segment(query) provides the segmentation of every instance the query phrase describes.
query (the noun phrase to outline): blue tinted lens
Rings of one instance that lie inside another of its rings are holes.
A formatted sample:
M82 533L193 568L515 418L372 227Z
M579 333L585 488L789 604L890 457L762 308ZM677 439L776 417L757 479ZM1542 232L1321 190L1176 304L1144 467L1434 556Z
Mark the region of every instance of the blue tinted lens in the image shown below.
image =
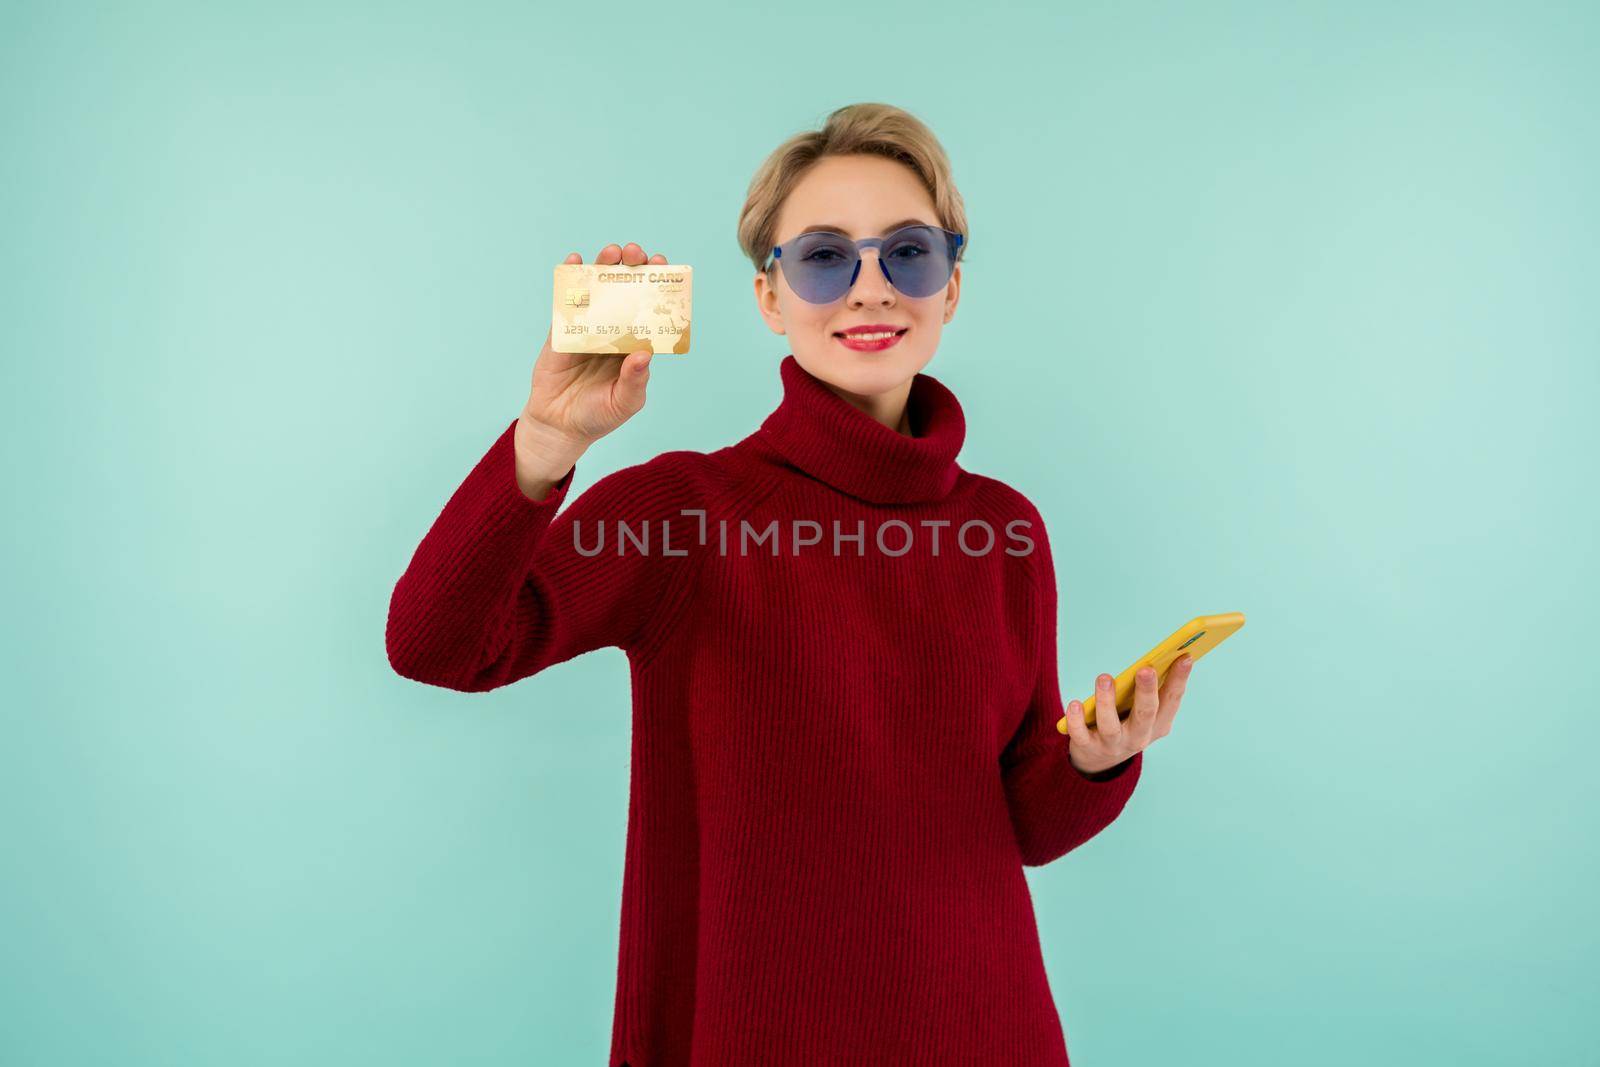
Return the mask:
M812 232L797 237L786 250L782 259L782 267L791 286L803 299L815 303L828 303L844 295L853 282L859 258L854 244L836 233Z
M943 230L925 226L913 226L897 231L886 238L880 250L881 260L891 283L898 290L908 296L919 298L933 295L948 283L954 268L949 239Z

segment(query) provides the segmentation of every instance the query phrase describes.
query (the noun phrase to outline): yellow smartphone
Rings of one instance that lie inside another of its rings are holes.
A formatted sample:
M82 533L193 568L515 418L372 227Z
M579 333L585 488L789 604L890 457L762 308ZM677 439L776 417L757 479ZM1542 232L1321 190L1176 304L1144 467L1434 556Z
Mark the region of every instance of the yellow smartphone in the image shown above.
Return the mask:
M1185 654L1196 661L1244 625L1245 617L1241 612L1198 616L1183 625L1120 673L1114 681L1115 706L1120 719L1132 710L1136 672L1148 664L1157 670L1157 688L1164 682L1172 663ZM1091 694L1083 703L1085 725L1095 725L1095 695ZM1067 719L1064 715L1057 723L1058 732L1068 734Z

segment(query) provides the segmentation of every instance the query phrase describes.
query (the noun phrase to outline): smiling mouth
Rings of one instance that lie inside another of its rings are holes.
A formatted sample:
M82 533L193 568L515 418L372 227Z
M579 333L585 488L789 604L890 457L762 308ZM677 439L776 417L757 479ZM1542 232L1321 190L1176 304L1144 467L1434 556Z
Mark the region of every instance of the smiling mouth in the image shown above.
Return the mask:
M860 332L849 333L843 332L835 332L834 336L854 340L879 340L902 335L910 328L902 328L897 330L866 333Z

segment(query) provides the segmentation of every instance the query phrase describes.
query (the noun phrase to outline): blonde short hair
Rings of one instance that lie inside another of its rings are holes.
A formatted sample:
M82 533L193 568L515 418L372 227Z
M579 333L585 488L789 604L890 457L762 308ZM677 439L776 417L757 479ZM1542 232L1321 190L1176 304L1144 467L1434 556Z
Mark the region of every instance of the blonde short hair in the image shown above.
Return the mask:
M967 238L967 222L962 198L954 183L949 160L939 141L923 122L905 110L888 104L868 102L843 106L830 113L821 129L801 132L789 138L769 155L752 178L738 224L738 242L758 271L768 270L777 218L788 195L811 166L828 155L873 154L896 160L911 168L931 194L940 225ZM969 242L964 241L956 253L959 261Z

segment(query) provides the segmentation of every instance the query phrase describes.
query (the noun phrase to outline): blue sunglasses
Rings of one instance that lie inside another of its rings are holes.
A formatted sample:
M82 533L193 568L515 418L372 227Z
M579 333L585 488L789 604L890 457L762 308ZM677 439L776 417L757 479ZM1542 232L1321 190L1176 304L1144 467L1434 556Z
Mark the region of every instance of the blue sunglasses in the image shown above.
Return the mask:
M918 224L902 228L882 237L854 240L830 231L805 232L772 249L772 267L781 263L786 280L794 292L809 303L829 304L847 295L858 277L864 248L877 248L879 268L892 286L907 297L924 298L939 292L950 280L964 236L937 226Z

